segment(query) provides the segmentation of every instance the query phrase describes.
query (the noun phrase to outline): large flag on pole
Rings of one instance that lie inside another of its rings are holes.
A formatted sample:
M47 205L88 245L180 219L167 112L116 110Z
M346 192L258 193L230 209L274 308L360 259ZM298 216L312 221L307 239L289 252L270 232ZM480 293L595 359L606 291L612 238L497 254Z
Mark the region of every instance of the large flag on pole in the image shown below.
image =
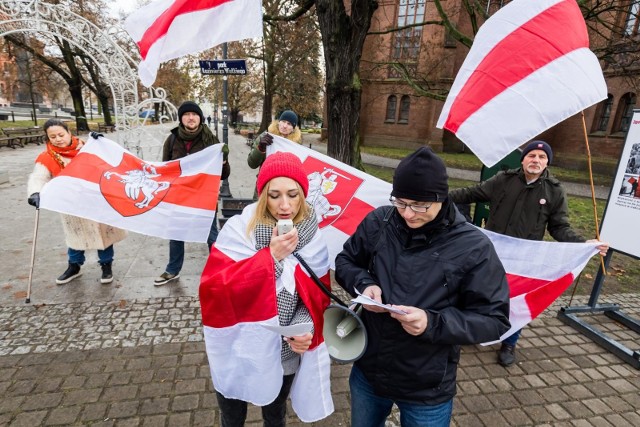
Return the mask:
M216 144L190 156L167 162L148 162L140 159L114 142L103 137L90 139L75 158L60 174L44 186L41 192L41 208L85 218L142 234L181 241L206 242L211 225L214 220L219 190L223 157L221 144Z
M580 273L590 258L598 252L596 248L599 243L563 243L525 240L502 235L482 229L490 238L505 269L510 289L510 321L513 328L502 337L503 339L533 320L560 296ZM274 143L267 148L267 155L277 151L287 151L296 154L301 160L308 174L310 183L307 201L314 206L329 252L329 257L333 269L336 255L341 251L344 243L367 214L377 207L390 204L389 199L391 188L390 184L308 148L274 135Z
M163 62L190 54L194 54L226 42L259 37L263 36L262 15L262 2L258 0L156 0L133 13L125 20L124 27L138 45L142 59L138 68L141 82L148 87L155 81L158 67Z
M485 165L492 166L519 146L552 126L607 97L607 87L597 58L590 50L586 25L576 0L515 0L503 7L481 27L450 91L436 126L451 131L471 149Z

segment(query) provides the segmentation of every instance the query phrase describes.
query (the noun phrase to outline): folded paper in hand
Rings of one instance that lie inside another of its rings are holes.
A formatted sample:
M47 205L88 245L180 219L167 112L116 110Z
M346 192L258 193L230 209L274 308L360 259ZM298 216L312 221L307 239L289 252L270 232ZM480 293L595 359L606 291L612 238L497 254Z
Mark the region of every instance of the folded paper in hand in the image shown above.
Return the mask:
M380 307L388 311L399 314L407 314L407 312L393 307L389 304L383 304L376 301L362 294L356 289L356 293L359 294L357 298L351 300L352 302L366 305L370 305Z

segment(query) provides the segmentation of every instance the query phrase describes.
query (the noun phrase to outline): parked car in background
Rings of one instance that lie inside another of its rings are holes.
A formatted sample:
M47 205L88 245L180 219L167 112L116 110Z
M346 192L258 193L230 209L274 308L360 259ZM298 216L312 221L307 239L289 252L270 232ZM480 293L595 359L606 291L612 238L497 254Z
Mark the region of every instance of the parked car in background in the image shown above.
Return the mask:
M155 110L151 109L147 110L144 110L139 113L139 117L142 118L155 119Z

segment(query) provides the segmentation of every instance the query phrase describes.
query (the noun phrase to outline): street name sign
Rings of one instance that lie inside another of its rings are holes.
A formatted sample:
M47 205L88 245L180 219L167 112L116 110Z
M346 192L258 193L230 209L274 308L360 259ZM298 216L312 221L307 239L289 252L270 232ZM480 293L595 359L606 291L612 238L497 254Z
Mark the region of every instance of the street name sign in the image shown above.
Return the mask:
M246 68L246 60L242 59L228 59L224 60L199 60L201 70L201 74L208 75L244 75L247 73Z

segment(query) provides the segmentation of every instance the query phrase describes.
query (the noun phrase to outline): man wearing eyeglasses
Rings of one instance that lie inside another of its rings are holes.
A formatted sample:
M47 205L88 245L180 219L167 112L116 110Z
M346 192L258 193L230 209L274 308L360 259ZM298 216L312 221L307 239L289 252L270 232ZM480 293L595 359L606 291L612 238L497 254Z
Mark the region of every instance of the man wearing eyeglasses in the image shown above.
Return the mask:
M399 407L402 426L449 426L456 387L456 375L461 345L497 340L509 327L509 293L504 269L491 243L482 232L469 224L448 198L448 179L444 163L429 147L422 147L401 161L394 174L390 206L379 207L367 215L336 258L336 280L350 295L356 295L356 290L380 303L389 304L405 313L397 314L376 306L363 305L362 317L368 336L368 344L364 355L354 363L350 378L352 427L383 426L394 403Z
M491 204L489 216L485 229L513 237L531 240L543 240L546 229L555 240L562 242L585 242L585 239L571 228L568 218L568 208L566 194L561 184L549 171L547 167L552 161L553 153L549 143L538 140L525 145L521 155L521 168L501 172L489 179L471 187L453 190L449 195L454 203L468 204L478 202ZM507 367L513 365L516 361L515 349L521 329L504 340L498 353L498 364ZM603 256L607 253L609 245L603 242L598 248Z

